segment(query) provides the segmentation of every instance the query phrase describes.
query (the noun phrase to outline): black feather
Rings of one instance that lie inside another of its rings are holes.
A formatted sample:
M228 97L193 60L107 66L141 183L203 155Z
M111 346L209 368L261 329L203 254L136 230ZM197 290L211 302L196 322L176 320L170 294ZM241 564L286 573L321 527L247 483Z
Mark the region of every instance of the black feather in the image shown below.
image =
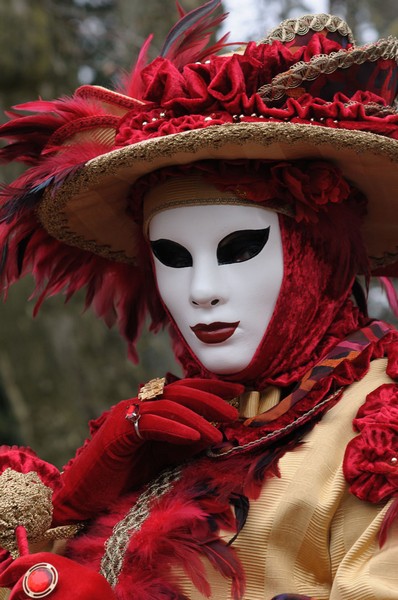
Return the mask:
M18 275L20 276L22 272L23 268L23 264L26 250L29 243L33 235L33 231L32 233L23 238L18 244L17 247L17 261Z
M0 223L5 223L9 224L22 212L28 211L34 208L41 199L46 188L53 182L54 177L52 176L34 187L27 192L20 195L15 196L6 202L1 209L1 216ZM4 185L3 190L7 192L7 188ZM15 190L8 189L9 194L11 190L15 194Z
M8 254L8 246L7 242L5 242L2 250L0 262L0 276L3 271L7 260Z
M200 7L189 12L181 19L177 23L170 31L166 38L160 54L161 57L166 57L168 53L178 39L193 26L199 21L206 17L216 10L221 4L221 0L211 0Z
M368 316L367 303L366 294L361 284L358 279L355 279L352 290L352 293L355 300L359 309L364 315L366 317Z
M235 493L230 496L229 501L233 507L235 515L236 523L237 530L235 535L228 541L228 545L232 545L238 536L245 524L248 516L250 503L247 497L241 494L235 494Z

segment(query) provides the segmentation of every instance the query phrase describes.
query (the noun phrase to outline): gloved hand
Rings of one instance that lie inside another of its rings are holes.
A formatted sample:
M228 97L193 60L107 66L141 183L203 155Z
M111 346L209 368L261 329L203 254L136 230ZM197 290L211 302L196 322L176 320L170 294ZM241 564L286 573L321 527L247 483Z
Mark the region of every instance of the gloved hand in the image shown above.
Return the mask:
M98 573L62 556L46 552L22 556L14 561L0 576L0 587L12 589L9 600L26 600L28 597L24 591L24 577L25 583L31 591L45 590L51 580L51 570L46 568L41 573L27 574L28 569L42 563L46 563L55 568L58 575L58 579L53 590L49 595L52 600L86 600L90 599L101 600L111 600L116 598L111 587L104 577ZM49 576L49 581L46 580L46 572Z
M89 519L106 508L124 491L136 489L148 481L164 467L179 463L222 441L222 433L208 421L230 422L238 418L237 410L224 401L242 393L244 389L241 385L214 380L184 379L165 386L161 399L142 401L137 399L122 401L113 408L105 421L87 445L77 456L61 477L63 487L54 494L53 501L54 509L53 522L57 525L68 522ZM126 419L126 414L129 409L137 415L134 423Z

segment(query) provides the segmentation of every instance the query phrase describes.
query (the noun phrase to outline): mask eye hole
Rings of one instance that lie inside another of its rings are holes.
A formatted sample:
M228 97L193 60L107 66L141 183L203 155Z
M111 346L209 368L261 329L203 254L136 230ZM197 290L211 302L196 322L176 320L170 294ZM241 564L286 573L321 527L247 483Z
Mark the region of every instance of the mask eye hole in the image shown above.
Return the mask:
M177 243L167 239L160 239L155 241L150 241L151 248L154 255L163 265L173 268L179 268L192 267L192 257L188 250L183 246Z
M243 230L234 232L222 239L218 245L217 252L217 259L219 265L238 263L247 261L258 255L264 247L269 239L270 227L259 230Z

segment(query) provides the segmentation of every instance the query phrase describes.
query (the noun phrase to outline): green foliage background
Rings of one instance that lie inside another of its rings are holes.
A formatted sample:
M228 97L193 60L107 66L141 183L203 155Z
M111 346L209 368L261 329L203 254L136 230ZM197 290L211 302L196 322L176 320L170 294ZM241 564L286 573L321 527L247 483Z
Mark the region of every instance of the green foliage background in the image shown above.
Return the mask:
M86 436L88 420L119 400L136 395L137 385L170 370L179 373L171 353L166 333L156 336L144 335L139 346L140 364L135 366L127 361L125 346L116 331L110 331L89 312L82 314L82 298L74 298L66 307L62 298L54 298L47 302L36 319L32 319L33 303L27 300L32 290L32 281L25 279L13 287L6 303L0 306L0 443L30 445L44 458L60 465L67 461ZM3 109L40 96L47 99L71 93L81 83L111 85L121 73L132 65L144 40L152 31L155 35L152 47L153 57L158 53L165 35L176 19L175 0L14 0L0 3L0 104ZM330 12L346 16L355 31L358 40L370 30L376 35L398 34L396 0L384 0L381 6L377 0L330 0ZM275 25L282 19L306 10L306 1L284 0L258 0L257 7L268 27L271 11ZM5 183L17 175L18 168L13 166L1 169L0 179ZM183 0L184 9L190 10L202 4L202 0Z

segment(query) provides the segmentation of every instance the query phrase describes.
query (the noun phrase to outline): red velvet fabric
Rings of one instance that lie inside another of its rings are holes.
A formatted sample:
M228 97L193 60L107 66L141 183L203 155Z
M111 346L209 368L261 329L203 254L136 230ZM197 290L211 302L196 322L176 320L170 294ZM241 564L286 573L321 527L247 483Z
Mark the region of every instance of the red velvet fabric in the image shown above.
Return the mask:
M270 83L274 77L289 70L293 65L302 60L307 61L319 53L326 54L341 50L341 45L319 33L312 33L309 43L293 52L284 44L274 40L273 45L249 43L242 55L214 56L204 63L187 64L181 71L166 58L157 58L142 70L143 93L140 99L146 103L141 115L135 108L122 119L116 140L116 146L120 147L152 136L156 130L156 135L164 135L163 127L168 125L162 117L158 123L151 123L150 119L166 112L168 118L194 118L200 127L200 115L223 112L226 120L232 115L259 113L268 116L268 110L283 106L289 97L269 103L264 102L259 91L262 86ZM328 102L333 101L336 93L352 98L356 93L369 90L379 97L378 102L391 104L396 90L396 66L392 60L380 61L366 61L361 65L351 65L349 78L346 69L340 69L306 82L298 89L293 89L288 92L296 97L308 93L313 99L320 98ZM156 114L149 111L162 107ZM134 127L134 123L139 123L139 128ZM173 124L168 132L173 132Z
M20 473L28 473L32 471L37 473L43 483L54 491L60 488L60 474L58 469L53 465L39 458L35 452L29 448L2 445L0 448L0 474L9 468Z
M189 130L236 122L264 122L265 118L271 119L275 122L281 122L285 121L352 130L372 132L394 138L398 137L397 128L398 118L396 114L383 115L384 104L381 98L369 92L357 92L351 97L347 96L340 92L336 93L332 102L327 102L321 98L314 98L308 94L304 94L297 99L289 98L283 106L254 108L250 107L244 110L258 112L263 118L242 114L235 118L226 110L211 110L210 115L205 113L182 115L175 113L170 109L165 117L160 116L165 113L160 108L146 109L141 113L134 112L125 116L120 124L116 139L118 148L147 139L178 133ZM363 103L369 103L369 107L364 109Z
M29 568L39 563L43 562L48 563L55 567L58 572L59 577L58 582L55 588L51 593L51 599L56 600L63 600L67 599L72 600L109 600L116 599L111 587L104 577L92 570L66 558L52 553L42 552L21 557L15 560L0 576L0 587L13 588L9 600L26 600L27 597L23 590L22 583L24 575Z

